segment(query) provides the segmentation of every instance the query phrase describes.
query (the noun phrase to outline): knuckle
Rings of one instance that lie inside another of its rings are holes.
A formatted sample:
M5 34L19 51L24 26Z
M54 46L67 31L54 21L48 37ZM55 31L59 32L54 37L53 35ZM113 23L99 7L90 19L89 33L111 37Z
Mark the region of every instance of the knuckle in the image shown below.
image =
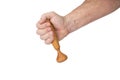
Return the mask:
M41 40L45 40L44 39L41 35L40 38Z
M42 31L41 30L37 30L36 33L41 36L42 35Z
M56 14L54 11L50 11L52 12L48 12L51 14Z
M42 26L38 23L36 23L36 27L39 28Z
M41 19L50 13L48 12L45 13L41 15Z
M41 35L41 30L37 29L39 30L36 30L36 33L39 35Z
M49 11L51 12L47 12L41 15L41 18L46 16L47 15L53 15L57 14L53 11Z
M37 29L39 25L38 26L38 21L36 24Z
M38 31L36 31L36 34L38 34Z
M43 17L47 14L45 13L41 15L41 20L42 18Z
M50 44L51 42L50 38L49 37L46 41L45 39L45 44Z

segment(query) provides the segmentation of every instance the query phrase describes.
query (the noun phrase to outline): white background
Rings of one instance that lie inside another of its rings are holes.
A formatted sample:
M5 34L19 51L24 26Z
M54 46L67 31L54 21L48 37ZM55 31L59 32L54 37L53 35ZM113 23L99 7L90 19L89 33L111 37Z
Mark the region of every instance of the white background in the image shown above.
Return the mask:
M43 41L38 38L40 37L36 35L36 23L40 18L42 14L50 11L54 11L61 15L65 15L75 8L76 7L80 5L84 0L0 0L0 80L120 80L120 9L109 15L96 21L91 23L67 36L66 38L61 41L60 40L61 48L62 52L63 52L69 56L68 60L63 63L58 63L56 62L56 58L57 54L52 45L45 45Z

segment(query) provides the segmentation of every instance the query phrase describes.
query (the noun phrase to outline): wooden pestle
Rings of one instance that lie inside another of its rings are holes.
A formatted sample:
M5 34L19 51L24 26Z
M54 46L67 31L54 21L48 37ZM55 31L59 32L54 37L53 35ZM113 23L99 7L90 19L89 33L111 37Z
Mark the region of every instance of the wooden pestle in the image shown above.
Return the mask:
M60 62L64 62L67 58L67 55L66 55L61 52L59 43L57 35L55 31L55 29L52 23L49 21L50 22L52 26L51 25L52 32L53 30L54 39L52 43L53 47L54 47L58 54L57 55L56 61L60 63Z

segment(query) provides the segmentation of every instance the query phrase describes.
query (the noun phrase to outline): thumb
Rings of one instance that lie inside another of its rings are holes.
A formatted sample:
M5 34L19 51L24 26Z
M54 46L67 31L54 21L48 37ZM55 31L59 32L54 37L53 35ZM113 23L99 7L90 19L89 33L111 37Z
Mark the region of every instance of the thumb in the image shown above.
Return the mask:
M51 20L55 15L56 17L56 13L54 12L47 12L49 13L44 13L41 17L40 24L41 24L47 21L47 20Z

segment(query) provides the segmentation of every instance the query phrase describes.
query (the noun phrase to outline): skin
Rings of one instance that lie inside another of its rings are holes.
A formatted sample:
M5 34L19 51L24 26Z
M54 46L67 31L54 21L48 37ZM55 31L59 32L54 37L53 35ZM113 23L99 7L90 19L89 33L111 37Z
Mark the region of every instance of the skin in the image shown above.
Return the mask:
M50 27L51 25L50 23L51 22L54 26L59 40L61 40L66 36L76 30L90 23L91 22L96 20L114 11L120 7L120 0L85 0L82 5L79 6L68 14L64 16L61 16L57 14L54 12L49 12L42 15L40 20L38 21L36 25L37 27L37 31L36 31L38 35L39 35L41 39L45 41L46 44L51 44L51 42L52 42L54 38L53 37L53 33ZM49 21L47 20L50 20L50 22Z

